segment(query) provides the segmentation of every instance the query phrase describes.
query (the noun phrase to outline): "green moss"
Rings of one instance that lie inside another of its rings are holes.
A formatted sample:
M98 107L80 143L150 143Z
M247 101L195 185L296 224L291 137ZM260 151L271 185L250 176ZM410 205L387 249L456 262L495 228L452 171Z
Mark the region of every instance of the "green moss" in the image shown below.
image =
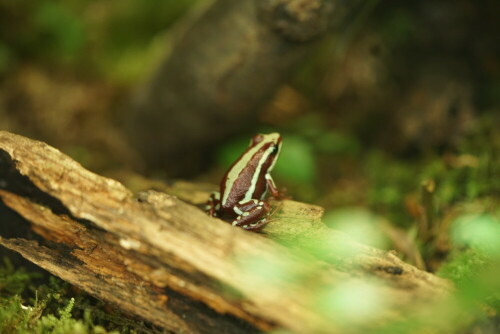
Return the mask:
M457 218L452 233L452 238L454 245L450 258L439 270L438 275L454 281L457 287L457 295L464 305L474 305L482 303L493 308L498 312L500 311L500 260L500 221L493 216L485 214L475 215L468 214Z
M89 296L76 290L66 283L55 277L27 271L23 268L17 268L6 258L0 268L0 329L0 333L44 333L59 334L67 333L82 334L129 333L150 333L155 331L140 322L132 320L119 314L112 314L104 310L106 305L93 299ZM46 283L37 285L36 281L45 277Z
M18 295L24 292L30 283L32 279L39 277L40 275L36 273L29 273L23 268L15 268L11 262L8 258L4 258L1 266L0 267L0 296L2 297L12 295Z
M438 275L448 279L452 280L457 283L464 282L470 280L472 276L485 266L488 262L488 258L481 252L474 249L468 249L467 251L460 252L453 256L451 260L447 262L444 266L440 268Z

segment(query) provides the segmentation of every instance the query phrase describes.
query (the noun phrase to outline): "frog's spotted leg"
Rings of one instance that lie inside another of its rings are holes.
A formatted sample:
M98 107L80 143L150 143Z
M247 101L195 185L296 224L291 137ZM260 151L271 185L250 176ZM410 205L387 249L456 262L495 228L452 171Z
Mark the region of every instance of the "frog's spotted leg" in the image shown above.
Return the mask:
M231 225L241 227L247 230L253 231L257 231L267 224L267 220L266 218L271 208L268 203L260 200L253 199L239 202L234 208L235 213L238 214L237 218L233 221Z

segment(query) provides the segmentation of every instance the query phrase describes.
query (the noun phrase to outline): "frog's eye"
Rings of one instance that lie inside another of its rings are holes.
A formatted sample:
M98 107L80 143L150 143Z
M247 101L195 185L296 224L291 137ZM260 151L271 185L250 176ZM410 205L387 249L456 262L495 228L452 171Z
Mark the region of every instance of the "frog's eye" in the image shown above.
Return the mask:
M255 135L252 139L250 143L250 146L254 145L262 141L264 137L264 136L260 134L256 134L258 135Z
M279 150L279 146L278 145L274 145L276 146L273 146L271 153L273 155L277 154Z

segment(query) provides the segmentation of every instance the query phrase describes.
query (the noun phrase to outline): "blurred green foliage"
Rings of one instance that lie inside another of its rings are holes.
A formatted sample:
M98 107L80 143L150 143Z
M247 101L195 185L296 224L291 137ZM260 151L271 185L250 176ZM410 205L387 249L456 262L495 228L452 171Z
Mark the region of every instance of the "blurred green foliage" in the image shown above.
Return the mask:
M0 74L8 70L16 62L21 61L42 62L51 66L66 65L68 71L75 71L81 73L94 73L119 82L131 82L143 76L155 65L155 61L167 48L168 40L161 40L161 47L155 44L155 38L163 33L191 7L197 0L162 1L158 0L115 0L103 2L79 0L64 1L60 0L43 1L15 0L0 0Z
M372 212L363 207L346 207L333 210L331 210L326 213L323 220L326 225L336 230L345 232L359 242L375 247L383 249L387 249L390 244L387 238L379 228L377 222L380 218Z
M48 58L64 61L70 61L76 59L83 46L86 41L85 36L84 23L77 13L72 13L68 7L61 3L51 1L39 2L38 8L34 9L34 14L32 20L33 28L37 33L30 36L31 40L28 40L30 50L32 48Z
M500 166L498 153L500 149L500 137L494 130L494 126L487 115L477 126L473 133L459 144L455 152L443 155L436 152L432 152L426 156L395 161L388 155L376 150L368 153L364 166L364 170L370 181L370 186L367 197L369 205L379 211L389 215L396 222L402 222L409 219L402 204L406 195L413 193L418 190L421 182L427 179L435 180L436 184L435 197L438 207L442 210L463 201L469 201L479 198L498 195L500 187Z
M11 52L9 48L4 44L0 41L0 74L6 71L11 61Z
M401 46L410 43L414 42L415 33L418 29L418 25L416 23L412 14L408 8L399 8L395 10L390 12L389 12L383 21L384 21L382 28L382 33L384 36L384 40L390 44L388 45L397 46L395 45Z
M454 246L450 258L440 269L438 274L455 282L457 288L456 297L462 308L469 311L483 319L483 326L493 326L486 320L489 313L498 315L500 309L500 208L497 204L494 213L466 214L460 216L454 221L451 233ZM491 334L499 330L498 326L491 329Z
M316 178L315 163L316 163L313 148L307 141L300 137L296 136L286 136L286 150L282 150L278 161L276 165L276 172L281 178L290 182L303 184L314 183Z

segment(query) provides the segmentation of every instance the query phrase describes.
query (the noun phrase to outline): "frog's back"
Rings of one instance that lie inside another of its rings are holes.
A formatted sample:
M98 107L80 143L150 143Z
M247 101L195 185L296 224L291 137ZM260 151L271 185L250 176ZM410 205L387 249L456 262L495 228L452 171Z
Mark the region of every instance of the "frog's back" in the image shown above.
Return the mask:
M238 168L238 173L233 169L237 167L234 165L230 168L224 177L221 189L221 194L227 194L221 197L221 206L224 208L231 208L239 202L243 200L246 200L254 198L260 198L266 190L265 181L263 186L259 180L263 178L261 175L264 171L258 169L258 163L248 163L242 168ZM263 152L256 152L256 153L251 160L260 161ZM230 175L237 175L236 179L232 179ZM257 172L260 175L256 175Z
M220 200L221 210L228 214L232 213L234 208L239 202L254 199L263 199L267 190L267 182L266 175L271 171L278 156L281 144L281 139L280 135L276 133L265 135L257 135L253 137L249 147L242 154L231 166L222 179L220 192L221 196Z

